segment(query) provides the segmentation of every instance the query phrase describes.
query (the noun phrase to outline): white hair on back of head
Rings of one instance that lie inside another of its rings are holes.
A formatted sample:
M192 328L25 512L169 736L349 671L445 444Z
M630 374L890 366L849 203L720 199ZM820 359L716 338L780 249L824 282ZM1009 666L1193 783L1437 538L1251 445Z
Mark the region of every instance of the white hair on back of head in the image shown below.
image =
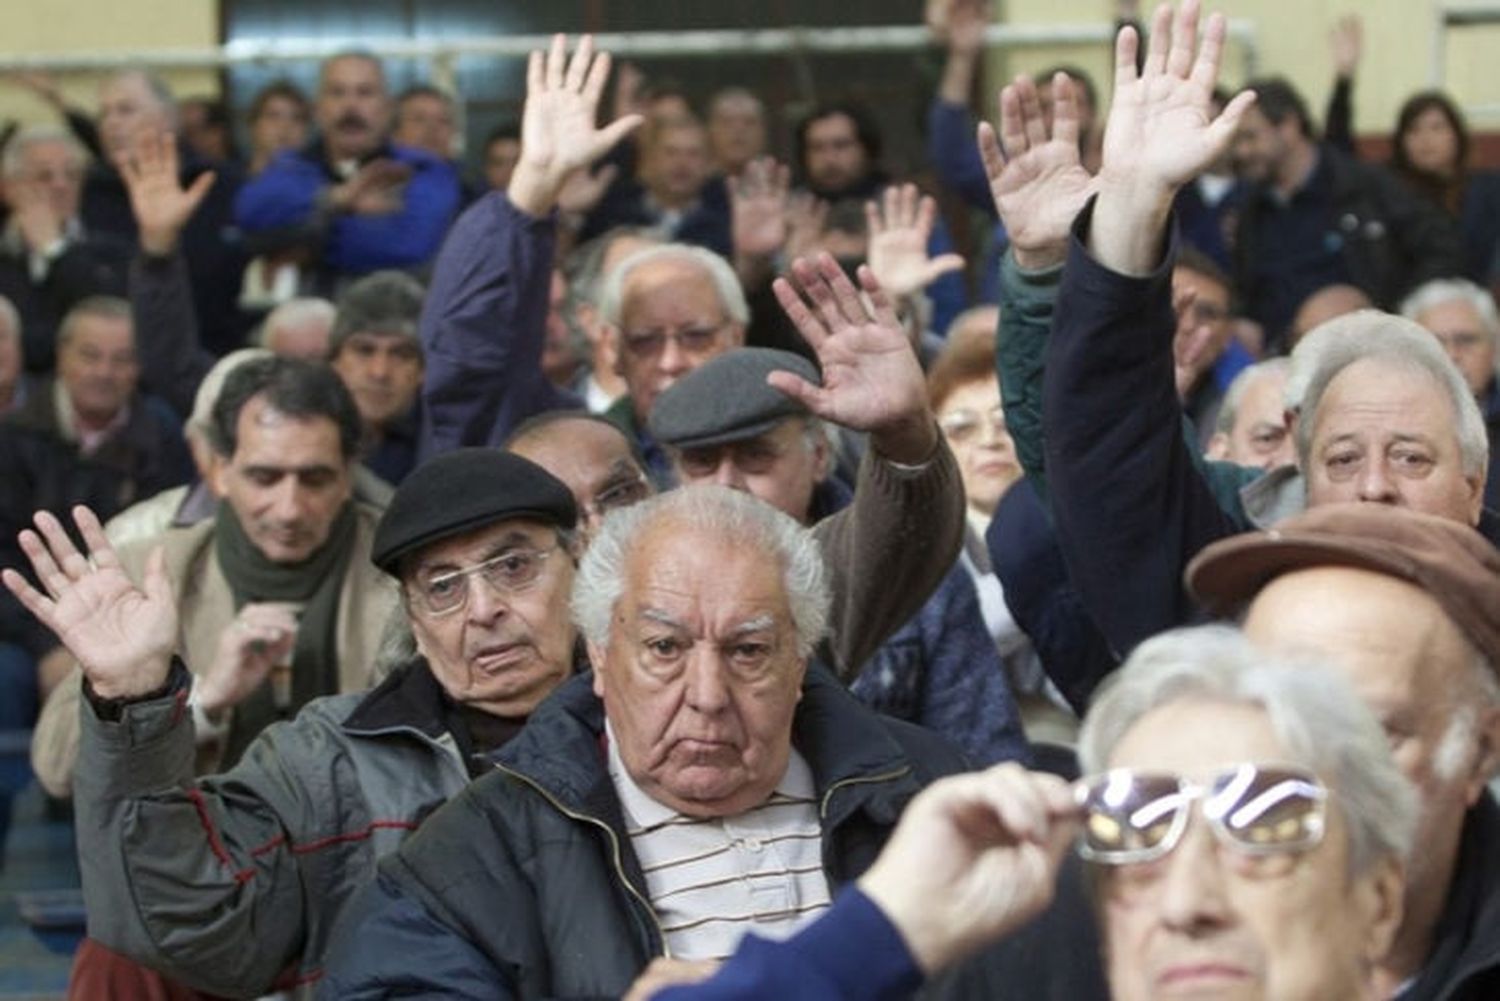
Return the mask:
M1258 362L1244 368L1232 381L1223 398L1215 423L1215 431L1227 434L1233 430L1239 408L1250 385L1259 378L1272 375L1286 375L1290 372L1291 361L1283 356Z
M673 261L690 264L702 270L713 283L723 312L728 319L740 325L749 324L749 310L742 286L731 265L722 257L704 248L680 243L670 243L638 250L621 260L605 277L600 300L600 312L605 322L618 327L622 317L626 287L630 277L637 269L656 262Z
M1361 873L1386 854L1405 860L1412 848L1417 812L1416 793L1395 765L1383 730L1343 677L1331 668L1279 660L1257 651L1236 628L1216 625L1167 631L1141 644L1098 693L1083 723L1078 746L1082 768L1088 775L1109 769L1114 748L1145 715L1178 701L1252 706L1264 712L1290 763L1308 768L1332 786L1331 803L1342 813L1348 829L1350 872Z
M571 605L574 620L590 644L602 648L608 645L611 619L625 586L630 560L644 539L658 526L670 525L674 535L697 531L749 551L771 553L777 557L788 606L797 632L799 656L807 656L826 633L831 601L828 572L815 536L788 515L749 494L717 486L692 486L679 488L611 513L583 556L574 584Z

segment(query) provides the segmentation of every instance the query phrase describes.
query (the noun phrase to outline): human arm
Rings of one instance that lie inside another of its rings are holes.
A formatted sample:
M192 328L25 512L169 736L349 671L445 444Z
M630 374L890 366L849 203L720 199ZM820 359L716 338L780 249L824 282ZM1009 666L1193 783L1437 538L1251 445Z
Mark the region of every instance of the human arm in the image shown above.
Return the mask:
M186 189L181 184L176 140L168 133L142 136L133 157L120 167L140 236L140 250L130 264L129 292L143 387L167 401L182 420L190 418L197 387L216 360L201 344L188 269L179 249L181 232L215 180L212 173L203 173Z
M969 205L991 215L994 210L984 165L971 140L974 126L969 104L983 50L983 34L987 24L986 3L982 0L958 0L950 10L946 29L947 55L939 88L928 111L927 132L927 158L942 184Z
M565 41L559 35L548 54L534 53L528 71L528 97L523 115L522 153L507 194L485 195L456 222L438 257L422 315L421 331L427 366L423 389L424 432L421 454L426 456L466 445L498 444L517 423L549 405L554 395L540 367L554 247L553 207L568 178L638 125L640 118L627 118L598 130L593 115L610 65L607 52L594 57L591 41L585 37L571 63L566 62Z
M1362 55L1362 21L1358 14L1348 14L1337 20L1329 35L1330 55L1336 73L1324 120L1324 141L1350 155L1354 155L1353 114L1352 94L1355 74Z
M748 289L762 286L770 281L778 258L785 253L790 233L788 214L790 210L790 170L770 157L759 157L748 163L739 175L726 179L731 206L731 228L734 266L743 286Z

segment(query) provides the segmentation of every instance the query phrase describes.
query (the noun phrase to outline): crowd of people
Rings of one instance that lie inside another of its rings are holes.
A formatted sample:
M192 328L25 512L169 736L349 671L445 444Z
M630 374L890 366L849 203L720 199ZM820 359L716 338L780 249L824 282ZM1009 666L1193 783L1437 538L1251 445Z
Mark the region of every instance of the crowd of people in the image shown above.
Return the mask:
M1362 998L1463 1001L1500 994L1500 483L1500 175L1473 168L1463 116L1442 92L1415 94L1400 111L1388 164L1359 157L1349 120L1362 45L1358 20L1340 21L1330 42L1334 92L1322 130L1285 78L1221 86L1225 21L1187 0L1119 28L1110 98L1073 66L1006 84L990 121L973 114L990 3L949 0L932 23L947 60L927 121L934 193L885 172L877 119L853 99L819 104L796 123L789 158L775 159L763 101L733 85L702 100L561 36L528 60L523 118L487 138L472 175L456 160L457 98L428 84L390 95L380 58L352 49L324 60L313 96L280 82L256 94L241 130L217 101L182 101L145 69L110 74L91 115L28 76L62 121L18 129L0 152L0 727L30 731L35 779L74 813L88 924L69 988L74 997L328 996L731 998ZM985 221L982 253L960 257L934 194Z

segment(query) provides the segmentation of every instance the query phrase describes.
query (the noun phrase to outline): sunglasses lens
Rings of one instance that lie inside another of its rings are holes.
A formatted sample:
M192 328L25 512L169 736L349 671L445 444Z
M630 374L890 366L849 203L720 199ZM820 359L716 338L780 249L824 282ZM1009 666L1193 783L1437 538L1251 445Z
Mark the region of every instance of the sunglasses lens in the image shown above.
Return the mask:
M1090 782L1082 796L1085 812L1080 849L1085 858L1106 863L1141 861L1157 856L1170 848L1181 812L1190 802L1176 776L1115 771L1102 775Z
M1251 850L1262 851L1288 850L1309 847L1319 842L1324 832L1326 791L1311 774L1295 769L1245 765L1220 777L1204 806L1205 811L1233 841Z

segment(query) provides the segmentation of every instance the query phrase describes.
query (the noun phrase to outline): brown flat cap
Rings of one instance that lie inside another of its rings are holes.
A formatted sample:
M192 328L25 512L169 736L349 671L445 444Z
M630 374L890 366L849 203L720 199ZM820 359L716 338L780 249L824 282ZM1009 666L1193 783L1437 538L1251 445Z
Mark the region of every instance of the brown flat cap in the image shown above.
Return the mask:
M1322 566L1341 566L1374 571L1413 583L1433 598L1496 670L1500 673L1500 552L1474 529L1454 521L1399 508L1369 504L1320 505L1284 521L1269 531L1244 534L1216 542L1203 550L1190 563L1184 576L1191 594L1212 614L1229 615L1274 578L1291 571Z

